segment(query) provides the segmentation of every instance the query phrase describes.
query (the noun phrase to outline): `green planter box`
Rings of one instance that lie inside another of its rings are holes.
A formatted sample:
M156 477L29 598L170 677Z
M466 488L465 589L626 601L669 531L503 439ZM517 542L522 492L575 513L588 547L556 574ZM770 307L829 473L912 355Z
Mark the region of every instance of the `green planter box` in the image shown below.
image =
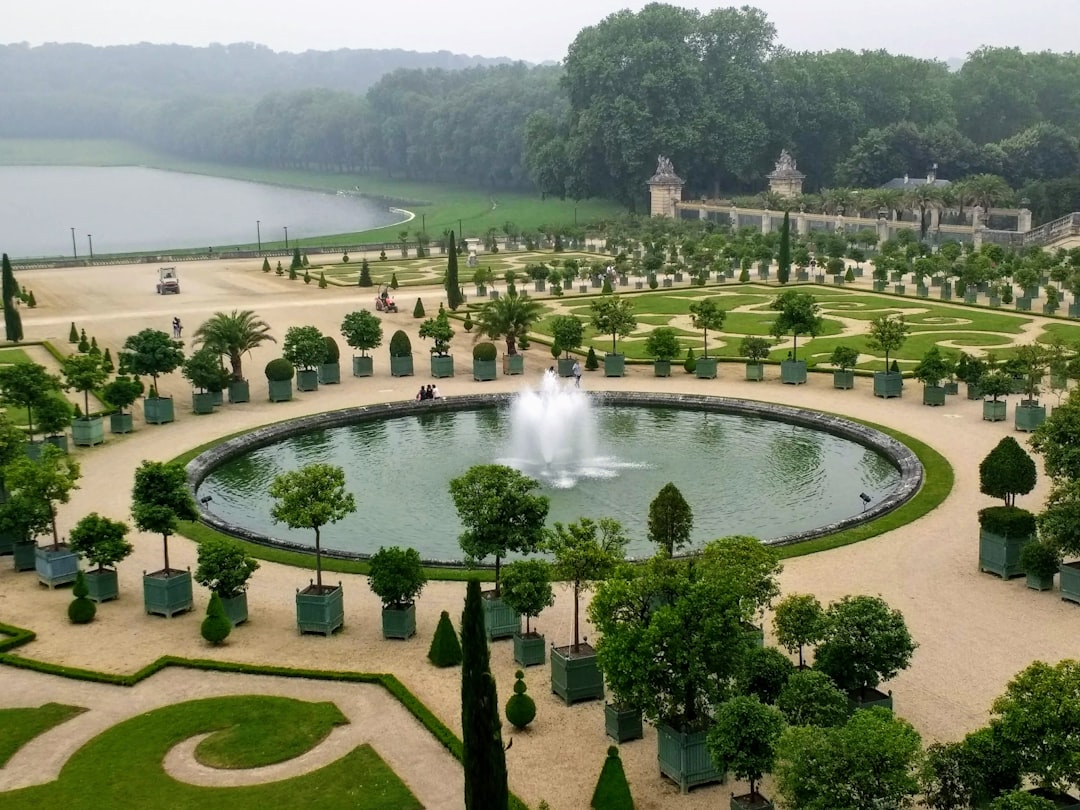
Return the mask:
M373 358L370 356L352 356L352 373L354 377L368 377L373 376Z
M391 375L395 377L412 376L414 373L413 356L409 355L402 356L390 356Z
M1051 574L1047 576L1039 576L1028 571L1025 575L1026 584L1027 588L1039 591L1045 591L1052 590L1054 586L1055 575Z
M1018 296L1015 301L1015 311L1030 312L1031 310L1032 299L1025 296Z
M942 406L945 404L946 394L944 386L934 386L924 385L923 390L923 404L929 406Z
M861 709L875 707L881 707L893 712L893 705L892 692L884 693L872 687L866 687L848 692L848 698L849 714Z
M227 390L229 403L234 404L246 403L250 401L250 383L246 380L231 380L228 385Z
M917 297L922 298L929 298L929 288L922 284L916 285L916 291Z
M72 422L72 441L77 446L92 446L104 443L104 421L102 416L76 418Z
M144 400L144 415L145 421L149 424L164 424L174 422L174 404L172 398L159 398L148 398Z
M143 574L144 606L146 613L161 615L168 617L191 610L193 606L191 571L170 569Z
M1036 429L1046 421L1046 407L1040 405L1034 400L1022 400L1016 407L1014 411L1014 424L1016 430L1030 432Z
M192 403L193 413L197 415L204 415L213 413L214 407L212 394L208 392L192 393Z
M703 357L697 359L695 372L698 379L715 379L717 376L718 359L714 358L707 358Z
M68 454L68 440L66 434L56 434L52 435L44 436L44 443L51 445L62 451L64 454Z
M291 401L293 393L293 384L291 379L287 380L268 380L268 393L270 402L284 402Z
M1033 285L1035 286L1025 287L1024 290L1023 297L1030 299L1035 299L1039 297L1040 289L1039 285Z
M473 359L473 376L475 381L491 381L496 379L497 375L497 364L495 360L479 360Z
M552 648L550 653L551 683L552 692L562 698L567 705L586 700L602 699L604 695L604 684L603 677L597 665L595 652L590 645L582 643L575 652L571 646Z
M449 378L454 376L454 364L453 357L449 355L442 356L433 354L430 358L430 370L432 378Z
M1080 301L1075 301L1068 305L1068 313L1069 317L1074 318L1080 318Z
M126 434L133 431L133 415L130 413L114 413L109 415L110 427L110 432L114 434Z
M781 383L796 385L805 384L807 380L807 368L806 361L792 360L785 360L781 362Z
M952 287L951 283L943 282L940 289L939 298L942 300L952 300Z
M513 636L513 657L514 661L524 667L544 664L546 659L546 639L542 634L534 633L523 634L517 631Z
M958 382L952 381L943 383L943 387L945 391L946 395L957 395L959 390L959 386Z
M898 295L904 295L906 291L906 288L904 284L894 284L894 293Z
M247 621L248 619L248 604L246 591L241 593L233 597L222 597L220 600L226 616L234 627Z
M809 282L809 275L808 271L800 270L801 271L796 271L795 276L797 282Z
M967 400L975 400L982 399L983 396L980 388L977 383L966 383L965 386L966 393L965 394Z
M853 370L837 370L833 372L833 385L834 389L848 390L853 389L855 375Z
M503 355L502 359L503 369L503 375L510 376L523 375L525 371L524 355L520 354Z
M317 369L297 369L295 374L296 384L296 389L301 392L310 392L317 391L319 386L319 378Z
M972 288L968 288L964 293L964 299L965 303L970 304L975 304L977 301L978 291Z
M224 393L222 390L212 390L208 393L210 393L213 406L217 407L223 405L223 401Z
M775 810L775 804L759 793L754 795L746 794L738 796L732 794L730 800L729 810Z
M37 547L35 542L29 541L27 542L18 542L14 543L12 548L13 560L13 567L16 572L34 570L36 566L35 559L35 551Z
M653 364L655 377L671 377L671 361L656 359Z
M1007 402L1000 400L984 400L983 405L983 420L992 422L1005 421L1007 414Z
M559 358L557 361L557 372L559 377L568 378L572 376L575 359L571 357L572 358Z
M621 377L625 375L625 356L620 354L606 354L603 361L605 377Z
M317 370L317 375L318 383L323 385L336 384L340 384L340 362L320 364Z
M658 761L661 774L675 781L683 794L692 788L699 785L725 781L725 775L716 768L708 752L706 745L707 731L687 733L678 730L667 724L663 724L658 727Z
M383 639L397 639L406 640L412 637L416 632L415 604L413 603L404 608L382 608L381 615L381 623Z
M485 622L485 628L489 641L512 637L520 628L521 616L504 603L500 598L494 596L493 591L485 591L482 602Z
M12 554L15 542L19 537L18 533L11 530L0 529L0 556Z
M321 594L316 586L312 584L303 590L296 590L296 608L298 632L302 634L307 633L317 633L328 636L343 627L343 590L340 583L336 586L323 586Z
M1071 562L1069 563L1062 563L1059 568L1059 585L1062 599L1080 604L1080 562ZM17 552L18 546L15 547Z
M623 708L611 703L605 703L605 731L607 736L619 744L643 738L643 730L642 715L640 710L631 708Z
M874 374L874 395L883 398L894 398L902 396L903 380L902 375L898 372L887 372L881 371Z
M999 296L994 295L990 295L988 298L989 307L994 308L999 308L1001 305L1001 300Z
M1031 535L1016 537L1009 537L996 534L980 528L979 553L979 571L993 573L1005 579L1025 575L1020 560L1020 554L1023 547L1035 538Z
M843 286L845 282L843 276L839 275L833 275L833 284L837 286Z
M745 379L748 381L764 381L764 363L760 362L747 362L745 365Z
M1045 315L1056 315L1059 306L1046 303L1042 307L1042 313Z
M873 280L873 290L876 292L884 292L886 287L886 282L879 280Z
M78 564L79 558L66 544L61 544L56 550L49 546L40 546L35 549L35 568L40 583L46 585L50 588L74 582L79 571Z
M544 280L538 279L534 281L534 292L544 292L546 286Z
M99 603L118 598L118 577L115 569L103 568L105 569L95 569L85 572L84 577L89 591L88 596L91 600Z

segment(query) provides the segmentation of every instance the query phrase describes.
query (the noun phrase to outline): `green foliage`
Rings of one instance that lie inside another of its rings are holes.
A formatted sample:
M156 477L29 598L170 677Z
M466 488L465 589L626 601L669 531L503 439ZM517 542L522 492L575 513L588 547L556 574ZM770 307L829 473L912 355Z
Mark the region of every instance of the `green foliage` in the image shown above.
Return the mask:
M324 336L325 354L323 363L328 364L337 363L340 358L340 349L335 339L331 336Z
M298 246L294 250L290 266L290 270L299 270L303 268L303 265Z
M263 263L261 268L263 273L271 273L271 267L268 258L264 257Z
M0 397L7 404L21 407L27 409L28 437L32 442L34 434L34 411L41 408L53 395L61 390L61 383L59 378L48 373L44 366L30 362L21 362L8 365L0 365Z
M392 275L389 285L391 289L397 290L399 287L399 283L397 279L396 273L395 271ZM385 253L380 256L381 259L385 259Z
M284 275L284 268L279 260L276 265L275 274L280 276Z
M195 387L201 391L214 390L222 390L227 384L229 380L229 374L221 364L220 355L209 346L203 345L187 358L182 367L182 374Z
M1021 790L1016 790L995 799L990 805L988 810L1055 810L1061 805L1046 798Z
M853 369L858 362L859 354L858 350L852 347L843 345L837 345L834 349L829 360L830 364L834 365L838 370L845 371Z
M797 360L797 342L799 335L817 336L822 329L823 321L819 313L820 307L812 295L794 290L788 290L777 296L770 304L770 309L779 312L779 316L775 319L770 328L770 334L777 338L791 335L793 339L792 359Z
M985 372L978 380L977 384L979 391L984 397L989 395L995 403L999 398L1010 394L1012 390L1012 380L1010 375L1001 369L993 369Z
M379 258L382 262L387 260L387 256L385 250L380 250Z
M481 361L494 361L497 357L497 349L493 343L484 341L474 345L472 354L474 360Z
M778 280L780 284L787 284L790 278L791 256L791 244L790 213L785 211L780 233L780 237L777 257L778 269Z
M270 334L270 327L251 310L234 310L229 313L217 312L199 326L194 335L195 344L209 347L217 353L229 358L232 380L243 381L242 357L266 342L277 342Z
M71 322L68 340L69 343L74 345L79 342L79 333L76 327L74 322Z
M689 374L694 374L696 371L697 362L692 348L688 348L687 351L686 358L683 364L684 371Z
M104 368L102 358L98 355L72 355L61 361L61 367L65 388L84 393L84 410L88 415L90 411L88 396L90 391L96 390L107 382L109 374Z
M817 598L809 594L789 594L775 606L773 622L778 643L790 653L798 652L800 669L804 666L803 647L814 644L820 640L824 627L825 613Z
M132 515L137 529L163 535L164 570L169 572L168 537L176 532L179 521L197 519L198 511L187 483L185 468L178 463L165 463L145 460L141 463L135 472L132 500Z
M742 664L742 668L737 678L738 688L741 693L752 696L766 704L774 704L795 670L794 666L788 658L776 648L754 646L747 652Z
M471 317L471 311L467 311L464 318L463 323L463 327L467 334L472 331L474 324Z
M591 810L634 810L634 804L617 746L611 745L607 751L607 755L591 799L590 806Z
M771 772L774 763L776 746L779 740L784 723L780 712L752 697L737 694L717 708L715 722L707 737L707 748L713 762L721 773L733 772L737 778L748 781L751 799L757 798L757 786L764 774Z
M1080 389L1074 388L1063 403L1054 408L1044 423L1035 430L1030 442L1034 451L1042 455L1047 474L1057 482L1080 480L1080 393ZM0 376L5 371L0 367Z
M988 454L979 465L980 492L991 497L1003 499L1006 506L1015 506L1016 495L1026 495L1034 489L1038 477L1035 462L1013 437L1005 436Z
M413 312L413 318L422 318L425 316L425 312L422 300L420 297L418 297L415 304Z
M329 286L326 280L324 272L320 270L318 285L319 289L325 289ZM305 270L305 279L308 279L308 274Z
M342 259L341 260L343 264L348 264L350 260L349 254L345 251L342 255ZM371 286L369 285L358 285L361 286ZM304 266L307 267L306 263Z
M378 347L382 343L383 331L381 320L367 310L361 310L348 313L344 318L341 325L341 333L347 344L352 348L360 351L362 356L367 356L367 351Z
M554 605L554 596L551 584L551 572L549 563L542 559L526 559L511 563L502 571L501 594L502 601L515 612L526 617L525 634L531 633L530 620L537 617L543 609Z
M513 689L514 694L508 700L505 707L505 717L517 730L524 730L536 717L536 705L532 698L526 693L527 688L524 679L524 672L520 669L515 672L515 683Z
M658 545L659 549L671 557L689 545L693 528L693 512L680 490L670 481L659 492L649 506L647 522L649 541Z
M68 607L68 616L71 623L76 624L87 624L94 620L96 613L96 604L88 596L89 592L84 574L80 569L77 573L72 593L74 598Z
M123 413L124 408L129 407L142 395L144 388L142 382L122 374L106 384L102 390L102 397L109 406L116 408L119 412Z
M740 343L739 354L752 362L760 362L768 357L772 347L772 342L764 338L757 336L745 336Z
M585 517L565 526L558 521L548 532L542 548L553 556L552 573L554 578L565 581L572 589L574 597L573 648L576 652L579 645L579 608L580 594L594 582L601 581L613 572L617 564L624 559L626 546L630 539L619 522L611 518L600 518L597 522Z
M580 319L571 315L561 315L554 318L551 324L551 333L554 339L554 343L564 352L566 358L570 358L572 352L581 347L584 340L584 325Z
M6 766L11 757L26 744L48 730L83 712L85 708L55 703L47 703L37 707L13 708L0 709L0 728L4 728L4 734L0 736L0 768Z
M985 531L1005 537L1020 538L1033 535L1036 530L1036 519L1034 514L1027 510L1012 506L986 507L978 512L979 525Z
M829 727L842 725L847 720L849 713L849 702L847 697L826 674L813 670L797 670L791 674L787 682L777 697L776 705L783 715L787 723L793 726L812 726Z
M282 352L285 359L292 363L295 368L306 370L314 370L325 361L326 353L326 345L323 334L316 326L294 326L288 328L285 334Z
M1062 559L1060 550L1051 543L1043 541L1027 542L1022 548L1020 555L1020 563L1026 574L1038 577L1051 577L1058 572Z
M48 435L62 435L69 426L73 417L74 409L67 399L61 396L51 396L43 401L38 408L38 423L43 432Z
M867 344L870 348L884 353L886 366L888 366L890 354L902 346L911 330L910 325L905 322L904 315L884 314L874 319L869 328Z
M232 631L232 625L225 613L220 596L217 592L212 592L206 615L201 624L200 631L203 638L212 645L216 646L225 641Z
M437 667L443 668L460 665L462 661L462 652L458 635L451 621L447 611L442 611L428 653L428 660Z
M601 292L605 295L609 295L613 294L614 290L611 283L610 277L606 273L604 276Z
M594 348L590 346L586 357L586 361L584 365L585 369L591 371L599 369L599 362Z
M398 330L392 336L389 345L389 353L391 357L405 357L411 355L411 342L409 336L402 330Z
M447 265L445 276L445 289L447 296L447 304L453 312L464 302L460 287L458 267L458 253L456 249L455 235L452 230L449 235Z
M372 287L374 284L370 272L370 267L367 259L365 257L362 261L358 279L358 286L363 287Z
M283 382L293 379L295 372L293 364L284 358L275 358L267 363L264 371L267 379L274 382Z
M77 482L81 475L80 466L76 460L54 446L46 444L41 448L40 457L36 461L26 457L14 459L4 470L4 485L13 498L37 505L48 518L47 525L51 527L54 548L60 544L56 523L56 505L69 503L71 491L78 488Z
M384 608L395 609L403 609L411 605L420 594L427 581L418 552L412 548L403 549L396 547L381 547L370 559L369 587L380 599Z
M5 336L7 341L17 342L23 339L23 332L20 314L14 300L20 296L19 286L15 278L8 256L5 252L0 259L2 266L2 292L5 326Z
M537 301L527 296L506 294L506 296L487 302L478 313L477 322L479 334L494 340L505 339L508 355L517 354L518 343L525 347L527 334L534 324L539 321L545 308Z
M297 268L291 266L288 271L288 276L289 280L297 280L298 276ZM280 267L280 261L279 264Z
M722 329L726 314L720 307L715 298L710 298L693 302L689 308L691 315L691 320L694 328L702 330L703 336L703 350L702 357L708 358L707 337L709 330L716 331Z
M423 339L431 338L434 344L431 350L432 354L442 357L449 354L449 345L455 333L450 324L448 314L442 309L435 318L428 319L422 323L417 334Z
M69 545L73 551L101 570L107 567L113 567L132 553L135 548L125 539L129 528L127 524L101 516L96 512L92 512L79 520L69 531Z
M670 327L656 327L647 337L645 343L645 350L647 354L659 360L669 361L680 353L680 345L674 329Z
M940 347L934 344L926 353L913 370L913 377L930 387L937 386L943 380L948 378L954 369L954 365L950 357L942 353Z
M619 297L605 296L599 300L593 301L590 305L592 314L590 320L594 329L601 334L608 334L612 336L612 354L617 353L617 337L629 337L637 325L633 303L628 299ZM566 345L560 340L560 345Z
M826 611L822 637L815 654L815 668L830 676L842 690L850 691L878 685L894 677L908 666L912 654L917 646L912 640L901 613L890 608L881 597L859 595L845 597L829 606Z
M167 374L179 368L183 361L182 341L172 339L166 332L153 329L144 329L136 334L128 337L119 353L120 366L125 372L139 376L148 374L152 379L152 388L156 391L160 391L157 377L162 374Z
M233 598L245 592L252 574L259 568L259 563L251 557L239 543L225 538L210 538L200 543L198 548L197 567L193 576L197 582L223 598Z

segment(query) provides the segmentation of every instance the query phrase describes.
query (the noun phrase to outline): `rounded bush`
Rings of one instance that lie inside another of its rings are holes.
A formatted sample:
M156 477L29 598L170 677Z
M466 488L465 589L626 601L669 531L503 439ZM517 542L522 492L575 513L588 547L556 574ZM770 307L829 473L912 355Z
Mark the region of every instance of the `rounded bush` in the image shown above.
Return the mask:
M77 597L68 605L68 612L69 620L75 624L86 624L91 622L95 618L96 612L96 605L93 601L86 597Z
M996 506L985 508L979 511L978 518L981 528L991 533L1007 537L1025 537L1034 534L1036 530L1036 520L1034 514L1027 510L1013 506Z
M518 729L525 729L536 717L536 704L526 693L527 688L523 679L525 674L519 669L515 674L516 681L513 688L514 693L506 703L505 712L507 720Z
M395 357L408 356L412 354L411 343L408 335L402 330L398 330L392 335L389 345L389 352L391 356Z
M473 349L473 359L479 361L494 361L497 356L497 350L494 344L490 342L482 342L475 345Z
M277 382L290 380L294 377L295 371L294 366L287 360L283 358L276 358L268 363L265 368L265 374L268 380Z
M324 340L326 347L326 352L324 362L326 364L338 363L340 356L340 349L335 339L330 336L324 336Z

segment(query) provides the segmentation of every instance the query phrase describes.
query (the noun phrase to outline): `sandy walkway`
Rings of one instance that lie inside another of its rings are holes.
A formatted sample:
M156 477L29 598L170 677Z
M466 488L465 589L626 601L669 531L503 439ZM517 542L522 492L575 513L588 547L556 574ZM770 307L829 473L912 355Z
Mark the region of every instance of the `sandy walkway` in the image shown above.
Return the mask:
M1000 438L1011 433L1011 423L983 423L979 403L952 396L944 408L923 407L915 384L903 400L881 400L871 396L869 380L859 379L855 391L834 391L828 375L813 375L804 387L781 386L773 367L765 383L742 382L741 366L724 365L716 381L701 381L682 374L662 381L637 368L621 380L586 375L586 388L709 393L779 402L844 413L895 427L937 447L956 467L957 489L942 507L912 525L855 546L788 561L781 579L784 592L812 592L825 602L853 592L879 594L903 612L919 645L910 669L892 682L898 713L912 721L927 740L956 738L985 722L989 705L1010 677L1034 659L1054 660L1075 655L1076 609L1050 593L1027 591L1022 579L1006 583L977 571L977 509L992 503L978 492L977 463ZM424 658L440 610L460 613L464 585L432 582L418 601L418 636L407 642L384 642L379 633L378 602L362 577L331 575L345 583L346 629L331 639L295 633L293 595L309 573L263 562L249 593L251 617L220 650L204 646L197 629L208 595L199 587L194 614L169 620L143 614L139 574L160 566L161 538L132 533L137 552L120 566L121 600L101 606L94 624L76 628L65 620L68 593L39 587L32 574L17 575L0 563L0 621L35 629L40 639L20 652L42 659L114 671L131 671L164 654L394 673L452 728L459 729L458 672L434 670ZM154 266L34 271L21 274L41 305L23 313L27 338L52 338L64 345L71 320L115 351L126 336L148 325L166 329L174 314L182 318L188 334L214 310L251 307L271 324L279 341L288 325L310 323L335 336L344 313L370 304L371 290L323 289L259 273L257 262L185 264L181 269L184 294L164 300L153 294ZM178 420L167 427L137 426L137 432L77 454L83 467L82 487L59 512L62 532L90 510L128 520L131 472L142 458L164 459L220 435L305 413L360 404L409 398L426 377L390 378L385 346L375 351L375 377L367 379L342 378L344 382L275 406L263 401L262 366L278 352L273 345L244 362L256 401L204 417L191 416L186 382L174 375L161 388L176 397ZM538 703L537 720L508 753L511 787L533 806L544 798L557 810L585 808L607 747L599 702L566 708L549 693L548 668L534 667L527 674L530 693ZM211 679L167 672L148 681L143 691L82 684L0 668L0 705L30 705L56 700L95 707L64 726L88 731L46 735L35 750L60 764L91 731L151 706L196 697ZM623 746L622 754L639 808L713 807L732 786L701 789L686 797L657 776L655 733L649 730L644 741ZM444 395L515 390L551 364L546 346L528 351L526 379L504 377L480 386L468 375L470 338L459 333L453 345L459 376L439 383ZM566 641L572 603L560 587L556 606L543 613L538 624L550 641ZM509 641L493 645L492 662L502 701L509 697L514 668ZM223 692L265 691L286 694L273 679L223 679L213 687ZM410 787L439 765L420 751L412 762L391 761ZM406 312L386 316L387 340L394 327L411 331L419 369L428 346L414 336L417 322ZM175 564L194 565L195 545L177 538L170 546ZM440 290L402 291L403 302L421 294L430 313L437 309ZM1021 505L1037 509L1047 488L1044 480ZM381 542L394 544L393 525L381 526Z

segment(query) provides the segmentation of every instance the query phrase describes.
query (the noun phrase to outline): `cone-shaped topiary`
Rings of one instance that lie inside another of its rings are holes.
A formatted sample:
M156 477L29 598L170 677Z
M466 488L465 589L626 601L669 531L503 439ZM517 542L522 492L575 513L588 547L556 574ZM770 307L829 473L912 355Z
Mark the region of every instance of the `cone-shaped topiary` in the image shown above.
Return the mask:
M613 294L613 289L610 278L609 276L605 274L602 287L602 294Z
M201 625L201 634L206 641L215 646L222 643L231 633L232 625L225 613L220 597L217 592L212 592L206 615Z
M284 270L282 265L279 260L276 265L276 269L275 271L276 275L280 276L284 275Z
M324 272L320 271L319 281L317 286L322 289L326 289L328 285L325 277Z
M399 288L399 284L396 275L396 271L392 276L390 283L390 287L395 290ZM381 258L385 258L384 254Z
M79 340L77 346L78 351L81 353L88 353L90 346L90 344L84 327L80 333Z
M586 370L595 370L599 368L599 363L594 348L590 347L586 358L585 367Z
M263 273L271 273L271 267L268 258L264 258L264 260L261 268Z
M292 379L295 373L295 368L289 361L283 358L276 358L267 363L265 369L265 373L268 380L281 382Z
M407 334L402 330L398 330L392 336L389 345L389 352L391 356L396 357L411 356L411 342Z
M358 286L363 287L373 287L373 281L370 274L370 270L368 261L365 257L362 261L361 267L358 279Z
M471 316L471 312L466 312L465 318L463 322L463 327L466 332L471 332L474 325Z
M692 374L696 372L696 366L697 362L692 348L688 348L686 358L683 364L683 367L686 372Z
M413 312L413 318L421 318L425 316L425 311L423 306L422 299L418 297L415 304Z
M497 350L494 344L490 342L482 342L475 345L473 349L473 359L480 361L494 361L497 357Z
M79 340L79 333L73 321L71 323L70 329L69 333L68 342L72 344L77 344Z
M289 280L295 280L298 278L298 274L296 268L290 267L288 274Z
M299 269L303 266L302 261L300 254L298 246L294 251L290 267L293 269Z
M110 374L115 371L115 367L110 348L106 347L103 357L102 366L105 371Z
M72 594L75 597L68 607L69 620L75 624L86 624L91 622L96 614L96 604L87 597L89 592L82 570L77 573Z
M613 745L608 748L607 757L605 761L591 801L590 806L594 810L633 810L634 806L633 800L621 761L618 747Z
M302 255L302 263L304 267L308 267L310 263L309 264L309 259L307 254L306 253Z
M100 350L97 343L96 336L92 336L90 345L88 353L93 354L100 354Z
M36 307L37 304L36 299L32 290L27 293L26 302L28 307L32 309Z
M311 275L308 269L305 269L304 273L303 278L304 283L309 285L312 279Z
M536 705L532 698L526 694L527 689L524 679L524 672L520 669L515 672L515 683L513 689L514 693L509 699L505 707L505 714L508 721L516 728L520 730L525 729L536 717Z
M461 665L462 653L459 638L447 611L442 611L428 654L428 659L436 666L442 668Z

